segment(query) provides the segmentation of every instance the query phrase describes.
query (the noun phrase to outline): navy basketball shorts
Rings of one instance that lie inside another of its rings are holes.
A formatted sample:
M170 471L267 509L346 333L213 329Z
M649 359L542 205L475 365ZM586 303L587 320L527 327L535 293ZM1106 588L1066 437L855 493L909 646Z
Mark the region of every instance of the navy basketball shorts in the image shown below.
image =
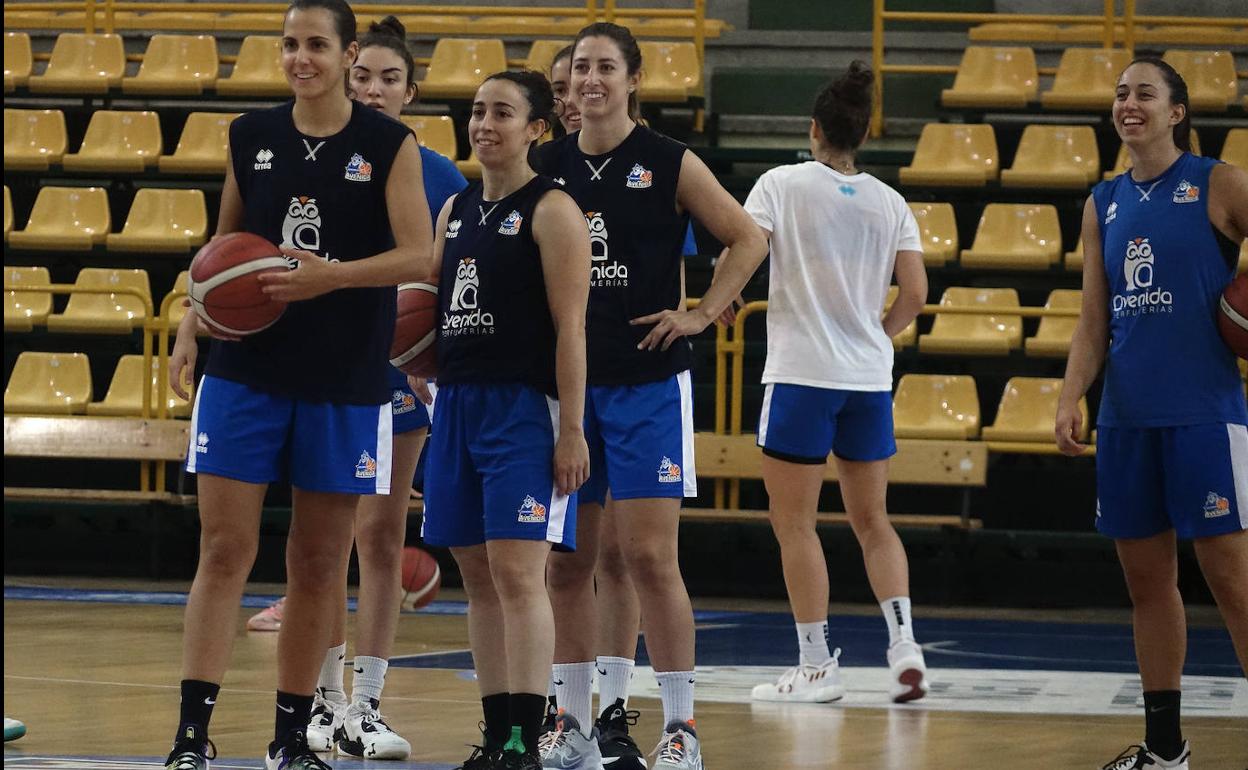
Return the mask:
M663 380L633 385L592 386L587 389L585 413L585 434L590 453L590 477L579 493L582 503L605 504L608 492L613 499L672 498L695 497L697 493L694 451L691 375L686 370Z
M844 460L866 462L886 459L897 453L893 432L892 398L890 391L853 391L780 383L767 384L760 417L757 442L766 454L781 460L802 464L821 464L826 462L829 452Z
M229 380L204 376L196 390L186 468L191 473L215 475L250 483L270 483L288 478L294 487L309 491L387 495L390 489L392 440L390 404L360 405L309 402L269 393Z
M465 547L502 539L549 541L562 551L575 548L576 495L558 496L554 485L553 451L558 432L559 403L528 385L513 383L461 383L442 386L438 394L438 416L429 438L424 481L425 509L421 535L428 544L449 547Z
M406 375L392 367L391 383L392 435L398 435L430 427L429 411L408 385Z
M1136 428L1097 427L1097 502L1096 527L1100 533L1115 539L1145 538L1173 529L1179 538L1190 539L1233 533L1248 528L1248 428L1239 424L1215 423L1176 427Z

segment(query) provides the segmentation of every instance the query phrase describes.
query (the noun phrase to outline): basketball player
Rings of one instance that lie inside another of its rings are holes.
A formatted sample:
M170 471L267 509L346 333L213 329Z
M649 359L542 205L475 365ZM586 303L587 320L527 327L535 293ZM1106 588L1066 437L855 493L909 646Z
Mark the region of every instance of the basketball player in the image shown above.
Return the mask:
M287 550L288 600L278 642L276 729L265 760L267 769L316 770L325 766L305 740L316 682L344 585L354 517L360 495L389 493L392 412L387 381L397 282L416 280L429 272L431 233L422 186L420 154L408 128L348 98L345 77L357 53L354 13L343 0L295 0L285 14L281 64L295 96L293 102L241 116L230 127L229 154L217 232L251 231L281 246L294 270L261 277L266 294L290 304L277 324L245 339L213 341L205 376L196 392L188 470L197 474L202 532L199 564L185 615L181 720L167 767L179 770L206 768L212 751L207 728L230 653L240 599L256 553L261 509L268 484L288 477L292 485L293 513ZM195 371L197 315L189 313L179 329L170 364L172 381L182 390L183 375Z
M1248 235L1248 172L1190 152L1189 90L1180 75L1161 59L1146 57L1134 60L1119 77L1111 120L1130 155L1131 170L1095 187L1084 209L1082 232L1085 252L1081 314L1072 342L1055 424L1056 445L1067 455L1081 454L1079 403L1104 365L1105 375L1097 427L1097 530L1114 539L1132 601L1135 647L1144 692L1145 738L1105 766L1106 770L1187 769L1190 752L1180 728L1180 691L1186 644L1185 614L1177 583L1176 538L1193 539L1198 561L1230 632L1241 667L1248 670L1248 426L1248 409L1234 356L1215 328L1220 295L1233 276L1240 242Z
M758 433L772 526L779 542L786 584L796 623L801 661L773 683L758 684L751 694L755 700L825 702L844 696L836 655L829 652L827 638L829 587L826 562L816 530L816 512L829 452L835 454L840 488L852 528L862 549L869 581L883 612L889 634L890 697L897 703L921 698L927 692L924 658L912 632L906 553L886 514L885 504L889 459L895 452L892 419L892 338L914 320L925 302L927 285L918 226L903 197L876 178L858 169L854 155L866 136L872 105L873 72L859 60L817 94L810 130L812 161L772 169L759 178L745 206L771 240L767 359L762 380L766 387ZM891 277L897 278L899 297L880 321Z
M469 602L469 633L485 721L485 743L462 765L467 770L494 768L534 770L540 768L537 741L546 701L544 693L553 652L554 628L543 575L551 546L575 547L575 493L588 474L589 456L583 429L585 386L585 317L589 276L587 231L576 204L549 179L537 175L528 163L528 152L553 121L554 98L545 76L531 72L501 72L486 79L475 96L468 131L483 168L483 179L448 201L438 218L435 258L441 260L438 411L427 460L423 538L430 544L450 547L461 572Z
M589 340L586 433L591 449L593 474L581 496L594 521L610 497L623 548L623 560L643 605L647 648L661 686L665 729L656 751L656 769L701 768L701 753L693 721L694 633L692 611L677 562L677 533L681 497L696 494L693 458L689 343L679 337L702 331L736 295L765 256L766 246L757 227L698 158L679 144L635 123L634 117L642 61L636 41L626 28L607 23L590 25L577 34L572 62L571 91L581 112L582 130L538 149L539 170L565 184L583 212L589 227L593 260L587 334ZM542 748L546 767L596 767L601 749L593 738L590 707L597 623L593 591L593 564L559 554L551 558L550 579L560 650L554 674L558 701L563 711L557 736ZM724 268L696 311L671 310L682 306L681 253L691 212L729 249ZM602 727L627 732L623 710L607 707L620 718ZM581 530L577 537L596 538L596 534Z

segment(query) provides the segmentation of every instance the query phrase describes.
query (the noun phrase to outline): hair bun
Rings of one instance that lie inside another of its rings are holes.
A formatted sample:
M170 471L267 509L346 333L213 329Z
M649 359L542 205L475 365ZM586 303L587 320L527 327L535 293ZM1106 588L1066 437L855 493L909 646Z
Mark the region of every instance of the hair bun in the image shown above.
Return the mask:
M386 34L395 36L402 40L406 39L406 29L402 22L394 15L388 15L379 21L371 23L369 27L369 32L373 34Z

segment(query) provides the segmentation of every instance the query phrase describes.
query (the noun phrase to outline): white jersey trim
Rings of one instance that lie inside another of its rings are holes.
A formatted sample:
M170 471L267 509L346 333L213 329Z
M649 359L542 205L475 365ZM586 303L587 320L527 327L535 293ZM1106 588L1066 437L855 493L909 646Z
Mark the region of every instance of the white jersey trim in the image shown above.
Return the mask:
M1228 439L1232 472L1239 522L1242 529L1248 530L1248 427L1236 424L1227 424Z
M196 385L192 414L190 423L188 452L186 464L186 470L190 473L196 473L197 447L198 428L200 408L200 396L202 392L203 377Z
M389 402L378 407L377 439L376 450L377 471L375 477L374 492L379 495L389 495L391 487L393 446L392 431L392 408Z
M765 446L768 432L770 411L774 385L771 383L765 383L765 391L759 421L757 437L757 444L760 446Z
M697 497L697 485L695 465L692 386L690 372L686 370L676 374L676 380L679 390L681 403L682 433L682 453L683 487L684 497Z
M550 514L547 525L546 541L561 544L565 541L565 530L570 496L558 494L557 482L552 480ZM560 402L546 395L546 400L551 421L552 433L557 443L559 432Z

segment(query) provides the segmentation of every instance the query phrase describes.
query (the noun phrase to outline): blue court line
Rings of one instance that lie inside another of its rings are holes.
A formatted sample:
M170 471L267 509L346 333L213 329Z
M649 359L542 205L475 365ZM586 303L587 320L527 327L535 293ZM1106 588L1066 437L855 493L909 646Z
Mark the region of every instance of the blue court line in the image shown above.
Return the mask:
M122 770L127 768L164 767L164 757L148 756L62 755L24 755L18 746L5 746L4 765L8 766L47 770L103 770L107 768ZM222 757L212 760L212 767L218 770L264 770L263 759ZM457 765L440 763L410 762L398 762L386 761L385 768L396 770L451 770ZM332 765L335 770L377 770L379 764L375 761L335 758Z

